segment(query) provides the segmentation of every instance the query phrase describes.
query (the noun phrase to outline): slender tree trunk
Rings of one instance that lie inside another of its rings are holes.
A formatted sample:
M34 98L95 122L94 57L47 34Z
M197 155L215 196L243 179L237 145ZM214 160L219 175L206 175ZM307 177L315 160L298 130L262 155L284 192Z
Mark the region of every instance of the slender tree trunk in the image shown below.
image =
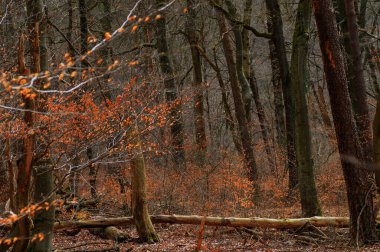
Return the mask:
M82 55L85 55L87 53L88 49L87 38L88 40L88 27L87 8L87 1L85 0L78 0L79 15L80 27L80 43L81 47L80 51Z
M244 107L244 103L241 95L239 82L237 74L236 65L234 59L234 55L231 42L228 36L228 31L226 22L222 12L217 11L217 17L219 25L220 33L222 37L222 42L227 65L235 108L235 111L239 129L245 163L249 171L249 179L252 181L257 181L258 177L258 173L254 154L252 144L252 139L249 133L248 125L245 111Z
M88 45L87 40L89 36L88 29L87 3L87 0L78 0L80 31L80 46L81 44L80 51L81 55L86 55L86 54L88 50ZM91 194L92 198L97 198L96 182L97 176L97 169L96 165L92 164L89 169L89 181ZM87 149L86 153L89 160L93 159L95 155L95 151L93 147L89 146ZM82 67L86 68L87 67L89 66L88 62L89 61L85 60L82 63Z
M252 94L247 77L244 71L244 57L247 57L247 55L244 55L244 47L242 33L243 30L241 26L231 23L233 32L235 39L235 47L236 51L235 55L236 61L236 70L242 94L242 99L243 99L246 116L248 124L251 120L251 112ZM230 14L235 20L239 20L240 18L234 5L230 0L225 0L228 9Z
M73 41L72 37L73 31L73 1L75 0L69 0L67 1L68 5L68 25L67 32L66 36L68 40L68 50L71 56L74 56L75 54L75 49L73 46Z
M268 133L269 131L267 125L267 121L265 111L261 101L258 88L254 70L252 65L251 64L250 81L250 87L252 91L253 95L253 98L256 108L259 121L262 135L265 147L265 149L268 159L270 167L272 174L274 174L275 176L276 170L276 165L273 154L272 147L271 149Z
M275 55L278 60L279 67L283 94L285 107L286 138L287 146L287 168L289 172L289 189L293 190L298 183L298 177L297 172L295 148L294 135L295 134L294 129L293 116L294 118L294 103L291 92L291 79L288 62L287 58L286 53L285 41L283 33L283 24L282 20L280 7L277 0L265 0L267 9L269 14L269 18L271 21L269 27L270 31L273 35L273 42L275 50Z
M208 61L213 68L215 70L219 85L221 89L222 99L222 101L224 109L226 121L226 128L230 130L235 147L237 151L241 154L243 153L242 146L237 133L235 125L235 121L232 114L231 108L229 104L226 87L226 85L222 76L220 69L218 65L216 56L214 51L214 63L212 63L209 59Z
M334 11L331 0L313 0L314 12L317 25L324 65L324 69L330 96L330 101L338 143L338 145L347 191L347 196L349 205L351 226L350 230L352 238L359 242L367 243L376 240L375 229L375 218L373 208L372 187L369 181L370 174L367 170L363 168L364 157L362 153L358 135L356 129L353 114L351 109L352 105L349 96L345 71L344 62L340 46ZM359 162L350 162L350 158L357 158Z
M194 101L194 122L195 128L196 142L197 146L196 149L197 153L196 158L196 162L199 166L203 166L206 160L207 144L206 134L205 127L204 110L203 99L203 86L202 63L201 56L199 51L197 47L199 43L199 38L198 34L196 30L197 26L195 21L196 19L196 14L193 8L194 4L194 0L187 0L187 5L188 11L186 23L186 31L188 40L190 45L193 67L193 79Z
M309 43L309 33L312 10L312 0L300 0L298 6L295 28L293 36L293 43L291 63L291 72L292 76L291 87L293 96L295 101L294 106L295 111L294 115L296 156L302 209L303 216L308 217L317 216L321 215L321 210L317 194L315 179L314 167L312 157L312 152L310 128L309 123L308 106L306 96L306 89L309 84L309 79L307 66Z
M329 135L330 140L334 139L333 130L333 125L331 121L329 113L328 108L324 95L323 88L320 86L315 87L315 85L312 85L312 89L319 108L320 109L322 121L327 131L328 137Z
M7 143L10 139L4 139L0 140L0 149L4 150L4 154L0 157L0 204L4 203L10 198L9 189L10 188L9 183L10 178L7 176L9 175L7 171L8 163L8 156L7 154L9 151L8 147L6 147L10 145ZM5 210L1 207L0 211L1 211Z
M259 121L264 144L265 146L265 150L267 154L268 160L272 174L275 174L275 170L276 166L274 161L273 152L269 142L268 132L267 121L264 108L263 108L261 100L258 89L257 82L255 75L253 64L250 63L250 51L251 45L249 37L248 29L243 29L241 34L242 38L242 67L244 75L247 77L249 83L249 87L252 92L252 97L254 101L256 108ZM245 3L243 22L248 25L251 25L252 7L253 0L246 0Z
M161 72L164 76L165 97L168 103L175 102L178 98L177 88L175 78L175 74L170 61L169 55L169 51L167 42L166 27L166 21L165 14L161 12L161 18L157 20L156 31L156 46L159 56L159 61ZM173 148L173 160L178 166L183 167L185 164L185 152L183 148L184 142L183 123L182 114L180 111L180 107L176 107L172 109L170 114L171 118L171 126L170 126L172 146ZM157 7L161 7L166 2L163 0L156 0Z

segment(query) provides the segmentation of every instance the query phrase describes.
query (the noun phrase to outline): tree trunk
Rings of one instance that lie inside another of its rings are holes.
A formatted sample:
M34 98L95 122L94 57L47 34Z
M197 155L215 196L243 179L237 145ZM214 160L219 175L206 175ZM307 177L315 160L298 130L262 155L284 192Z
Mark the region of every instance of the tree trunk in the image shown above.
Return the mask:
M282 90L281 77L280 79L278 59L276 59L276 56L274 44L272 40L269 40L268 43L269 47L272 75L271 81L273 86L274 105L274 109L276 134L276 140L279 146L283 148L286 146L286 130L285 121L284 100ZM271 26L271 22L272 21L268 20L268 27ZM271 30L269 27L267 30Z
M194 113L194 120L196 140L197 147L196 148L196 162L199 166L203 166L206 160L207 144L206 134L205 127L204 110L203 99L203 82L202 65L201 56L199 51L197 47L199 43L199 38L198 34L196 30L197 27L196 22L196 14L193 8L194 4L194 0L187 0L187 5L188 11L186 23L186 28L187 38L190 45L193 68L193 81L194 101L194 105L193 109Z
M253 94L253 98L256 108L259 121L262 135L265 147L265 149L272 174L275 175L276 171L276 164L274 155L271 147L270 144L268 133L269 131L267 125L267 121L265 111L262 104L258 88L254 70L252 65L251 64L250 81L250 87L251 89Z
M241 34L242 38L242 43L243 47L242 50L242 66L244 74L247 78L249 83L250 90L252 91L252 97L254 101L256 108L259 121L264 144L265 146L265 150L267 154L268 160L272 174L275 174L276 165L274 159L272 149L269 142L268 132L267 121L264 108L263 108L259 93L253 64L249 61L251 60L250 54L251 42L250 44L249 34L247 29L243 29ZM243 22L248 25L251 25L252 7L253 0L246 0L245 3Z
M349 205L351 225L350 231L353 239L359 242L367 243L376 240L375 229L375 218L373 209L372 188L369 182L370 173L362 167L360 162L364 162L364 158L362 153L351 107L343 58L340 46L334 11L331 0L313 0L313 4L324 65L324 69L330 96L330 100L341 161L344 176L346 184L348 201ZM352 158L358 159L360 161L355 163L348 161Z
M74 22L73 15L73 1L75 0L68 0L68 26L66 35L68 42L68 51L72 57L73 56L75 55L75 49L73 45L73 41L72 37L73 31L73 20Z
M37 212L33 221L34 226L33 229L33 234L43 233L45 238L39 242L35 242L30 244L28 251L52 251L53 226L55 217L55 207L51 205L55 198L55 194L53 193L54 187L53 169L51 167L51 160L47 157L40 157L42 158L35 163L34 182L34 202L46 202L50 206L48 210ZM40 64L38 73L39 72L48 70L47 26L47 21L45 14L44 4L42 0L34 0L31 12L35 15L37 15L37 19L40 23L39 36L39 43L40 55L39 53ZM44 97L40 97L42 101L39 104L39 110L44 110ZM40 147L49 148L47 144L41 143Z
M374 154L373 158L375 174L375 179L377 187L379 193L380 189L378 185L380 184L380 96L378 96L377 99L377 103L375 116L373 122L373 146Z
M166 27L166 19L164 13L159 13L161 14L161 18L157 20L156 29L156 48L159 55L159 61L161 72L164 76L165 97L167 102L171 103L176 101L179 97L178 96L176 83L174 71L171 64L169 56L169 51L167 42ZM170 114L171 120L170 128L171 134L171 138L173 150L173 161L180 167L184 167L185 163L185 152L183 147L184 143L184 131L182 115L180 107L173 107ZM158 7L159 8L166 3L164 0L155 0Z
M232 23L231 22L233 32L235 39L235 46L236 70L242 94L241 93L244 104L244 107L246 115L246 119L248 123L251 121L251 114L252 92L250 89L248 79L247 81L247 76L244 71L244 57L248 56L243 54L248 52L244 48L242 33L242 26ZM239 20L240 18L234 5L230 0L226 0L227 7L231 16L236 20Z
M22 155L17 162L18 175L17 178L17 186L15 198L15 207L14 211L17 213L29 204L29 198L31 175L33 164L33 158L35 138L34 133L29 133L23 138L22 142L21 151ZM37 13L34 9L35 0L30 0L26 2L28 21L28 40L29 38L31 48L30 53L32 57L33 67L32 71L38 73L40 72L40 68L39 28L39 20L37 17ZM28 216L25 216L18 220L11 233L19 238L14 246L13 251L18 252L25 252L28 246L30 234L30 222ZM35 100L29 98L23 97L23 100L25 104L24 121L28 130L27 132L33 131L35 121L35 117L32 112L35 108ZM19 74L21 75L27 73L28 71L25 64L24 47L24 35L21 34L19 46Z
M149 217L148 210L146 191L146 171L144 158L139 137L139 135L134 135L136 136L132 136L135 140L136 145L141 146L133 154L131 161L132 185L132 210L133 218L139 237L142 242L154 243L159 241L159 238Z
M289 189L293 190L298 183L294 137L294 125L293 121L294 113L294 103L291 92L291 79L288 62L286 54L285 39L283 33L283 25L280 7L277 0L266 0L266 7L268 11L270 20L268 23L268 27L273 37L273 42L275 50L275 57L277 58L279 67L285 108L286 137L287 149L287 168L289 172Z
M371 126L367 101L366 87L363 72L363 67L359 37L358 32L358 22L354 0L338 0L337 4L339 12L338 13L337 18L340 25L342 34L344 34L343 38L343 43L345 51L347 67L347 76L349 92L352 104L356 124L359 136L359 140L363 150L367 162L370 162L372 158L372 137Z
M295 111L294 115L295 135L295 144L299 186L303 216L308 217L321 215L321 210L318 199L315 178L314 167L312 157L312 152L310 128L309 123L308 106L306 96L306 88L310 85L307 66L309 43L309 33L312 10L312 0L300 0L297 12L297 16L293 38L293 43L291 63L291 87L294 100L294 107Z
M88 29L87 10L87 4L86 0L78 0L79 15L80 21L80 43L81 47L80 51L82 55L86 55L88 48L87 40L89 35L88 33Z
M358 23L355 8L355 0L345 0L345 7L349 37L352 61L353 66L351 76L352 74L352 80L350 80L351 86L351 98L353 105L359 136L359 140L363 149L363 153L368 162L372 160L372 135L370 123L369 109L368 109L366 89L361 52L358 30Z
M9 161L8 160L8 156L11 156L6 154L10 152L8 145L9 147L9 139L5 138L5 139L0 140L0 149L4 150L4 154L0 157L0 204L4 203L9 199L11 194L9 194L10 190L9 182L10 180L8 170L10 169L7 169ZM0 207L0 211L4 211L4 207Z
M245 164L249 171L249 179L252 181L257 181L258 177L258 173L252 145L252 140L249 132L245 109L244 108L244 103L241 95L239 82L237 74L236 65L234 59L234 55L230 39L228 36L228 31L225 19L222 13L218 9L217 13L217 17L219 25L220 33L222 37L222 42L228 70L232 92L235 108L236 118L237 118L240 136L243 152Z

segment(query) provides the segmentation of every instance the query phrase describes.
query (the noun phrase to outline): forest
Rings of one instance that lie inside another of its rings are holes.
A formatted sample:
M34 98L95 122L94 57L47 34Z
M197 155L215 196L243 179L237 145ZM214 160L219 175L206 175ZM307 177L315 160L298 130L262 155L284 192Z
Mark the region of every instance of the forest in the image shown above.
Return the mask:
M1 0L0 9L0 252L155 251L380 251L380 2L376 0L22 0Z

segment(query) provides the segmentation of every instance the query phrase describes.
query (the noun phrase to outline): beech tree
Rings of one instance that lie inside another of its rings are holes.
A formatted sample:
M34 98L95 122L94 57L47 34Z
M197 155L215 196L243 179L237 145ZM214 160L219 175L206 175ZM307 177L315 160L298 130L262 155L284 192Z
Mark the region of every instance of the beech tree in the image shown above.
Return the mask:
M346 185L350 214L351 226L350 228L352 240L367 243L375 240L375 224L372 197L372 187L370 181L370 172L363 168L364 156L361 148L351 107L351 101L349 97L346 74L343 56L340 47L334 11L331 0L314 0L313 3L321 49L323 57L324 69L330 97L331 108L338 142L338 147ZM360 162L350 162L350 158L356 158Z

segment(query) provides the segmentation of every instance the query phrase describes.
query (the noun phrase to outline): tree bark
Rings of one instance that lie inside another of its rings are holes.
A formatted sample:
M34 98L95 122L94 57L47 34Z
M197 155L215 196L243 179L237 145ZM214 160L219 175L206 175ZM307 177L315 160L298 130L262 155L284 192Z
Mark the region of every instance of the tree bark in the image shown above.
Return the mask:
M248 56L243 54L247 52L246 49L245 51L242 34L243 29L242 29L241 25L238 25L231 22L232 29L235 39L235 48L236 70L242 94L242 99L243 99L246 116L248 124L251 120L251 112L252 94L246 74L244 70L244 57ZM227 7L230 14L235 20L239 20L240 18L234 5L230 0L225 0Z
M358 29L358 22L355 7L355 0L345 0L345 8L347 20L347 24L349 35L349 41L353 66L351 76L352 74L352 80L350 80L351 86L351 98L353 105L359 136L359 140L363 149L363 153L368 162L372 160L372 136L369 112L367 100L366 87L364 76L363 67ZM380 184L376 186L380 187Z
M249 133L248 125L246 117L246 113L244 107L244 103L241 94L239 82L237 74L236 65L234 59L234 55L231 42L228 36L228 31L225 19L222 13L218 9L217 13L217 17L219 25L220 33L222 37L222 42L224 50L224 54L226 59L234 103L236 116L238 123L239 130L242 146L245 164L249 171L248 177L252 181L257 181L258 177L258 173L254 154L252 146L252 139Z
M196 141L197 146L196 149L197 154L196 157L196 162L199 166L203 166L206 160L207 144L205 125L204 113L203 96L203 84L202 63L201 56L199 51L197 47L199 43L199 38L198 34L196 30L196 14L193 8L195 0L187 0L187 7L188 11L186 23L186 28L187 38L190 45L191 54L193 67L193 79L194 101L194 105L193 109L194 113L194 121Z
M50 207L46 210L37 212L33 220L33 234L44 233L44 238L42 241L30 243L27 251L36 251L41 252L45 251L47 252L52 250L53 227L55 216L55 208L52 204L55 198L54 187L53 169L51 167L51 161L49 157L42 157L35 162L34 177L34 202L46 202ZM40 65L38 66L39 72L48 70L48 64L47 31L47 19L45 13L44 4L42 0L34 0L31 12L32 13L37 16L40 28L38 36L39 42L39 61ZM40 101L38 105L38 110L44 110L45 103L44 101L44 97L40 96ZM43 143L40 143L40 148L49 148L47 144Z
M291 87L294 100L294 107L295 111L293 121L294 119L295 144L299 186L301 200L302 212L305 217L317 216L322 214L317 194L315 179L314 166L312 156L311 136L309 122L308 106L306 96L306 88L310 85L307 66L309 43L309 33L312 10L312 0L300 0L298 6L296 22L293 37L293 42L291 64Z
M271 81L273 86L274 106L275 121L276 135L276 140L279 146L284 148L286 145L286 132L285 119L284 100L282 90L281 77L280 79L278 59L276 59L276 56L274 44L272 40L269 40L268 43L269 46L272 75ZM272 26L271 21L272 20L268 20L268 27ZM269 27L268 30L272 30Z
M160 12L161 18L157 20L156 29L156 48L159 55L159 61L161 72L164 76L165 97L167 102L171 103L176 101L179 97L177 92L177 88L175 78L175 74L173 69L171 63L169 56L169 51L167 42L166 27L166 19L165 14L162 12ZM184 143L184 129L182 115L180 111L180 107L174 107L171 111L170 115L171 119L171 124L170 128L171 134L171 138L173 150L173 161L180 167L184 167L185 163L185 152L183 147ZM156 0L157 7L159 8L166 3L164 0Z
M374 164L375 176L376 185L380 185L380 175L379 177L380 171L380 96L378 96L377 99L377 103L375 116L373 122L373 148L374 152L373 159ZM377 190L380 191L379 186L377 186Z
M15 198L15 207L14 212L18 212L29 204L29 195L31 178L31 174L33 166L33 158L35 138L34 133L28 133L22 141L21 151L22 155L17 162L17 167L18 171L17 176L17 186ZM38 13L34 9L35 0L30 0L26 2L28 21L28 40L29 38L31 48L30 53L32 57L33 67L32 71L39 73L40 71L39 65L40 67L39 28L39 20L37 15ZM14 245L13 251L18 252L25 252L28 246L30 234L30 223L29 218L26 216L17 221L11 233L20 238ZM32 111L35 109L35 101L29 98L23 97L23 100L25 104L24 121L27 128L27 132L33 132L35 117ZM23 74L27 73L24 51L24 35L21 35L19 45L19 74Z
M272 148L271 149L270 143L267 124L267 119L264 108L262 104L258 88L254 70L252 65L251 64L250 79L249 77L251 91L252 89L253 98L256 108L259 121L264 144L265 145L265 149L270 167L271 172L274 176L276 173L276 164Z
M132 136L135 140L135 144L139 146L133 155L131 162L132 184L132 210L133 218L139 237L142 242L154 243L159 241L159 238L149 217L148 211L146 191L146 170L145 163L140 141L139 140L139 135Z
M313 0L314 11L316 20L323 59L325 75L330 96L330 100L333 117L343 172L346 184L350 215L350 221L351 225L350 230L352 238L359 242L367 243L376 239L375 230L375 218L373 209L372 188L369 182L370 173L358 163L364 162L364 157L362 153L351 107L343 58L340 46L334 11L331 0ZM357 163L349 162L349 158L355 158L360 161Z
M270 21L268 27L273 37L273 42L275 50L275 56L278 61L280 73L285 109L286 136L287 150L287 168L289 172L289 188L290 190L294 189L298 182L294 136L295 133L293 120L294 114L294 103L291 92L291 79L287 57L286 53L285 40L283 33L283 25L280 7L277 0L265 0L266 6L268 12Z
M355 0L338 0L337 3L338 11L337 19L340 25L341 31L343 35L343 42L346 59L348 87L351 100L360 143L367 162L370 162L372 158L372 137L371 126L367 101L366 87L363 72L363 67L358 30L358 19L356 13Z

